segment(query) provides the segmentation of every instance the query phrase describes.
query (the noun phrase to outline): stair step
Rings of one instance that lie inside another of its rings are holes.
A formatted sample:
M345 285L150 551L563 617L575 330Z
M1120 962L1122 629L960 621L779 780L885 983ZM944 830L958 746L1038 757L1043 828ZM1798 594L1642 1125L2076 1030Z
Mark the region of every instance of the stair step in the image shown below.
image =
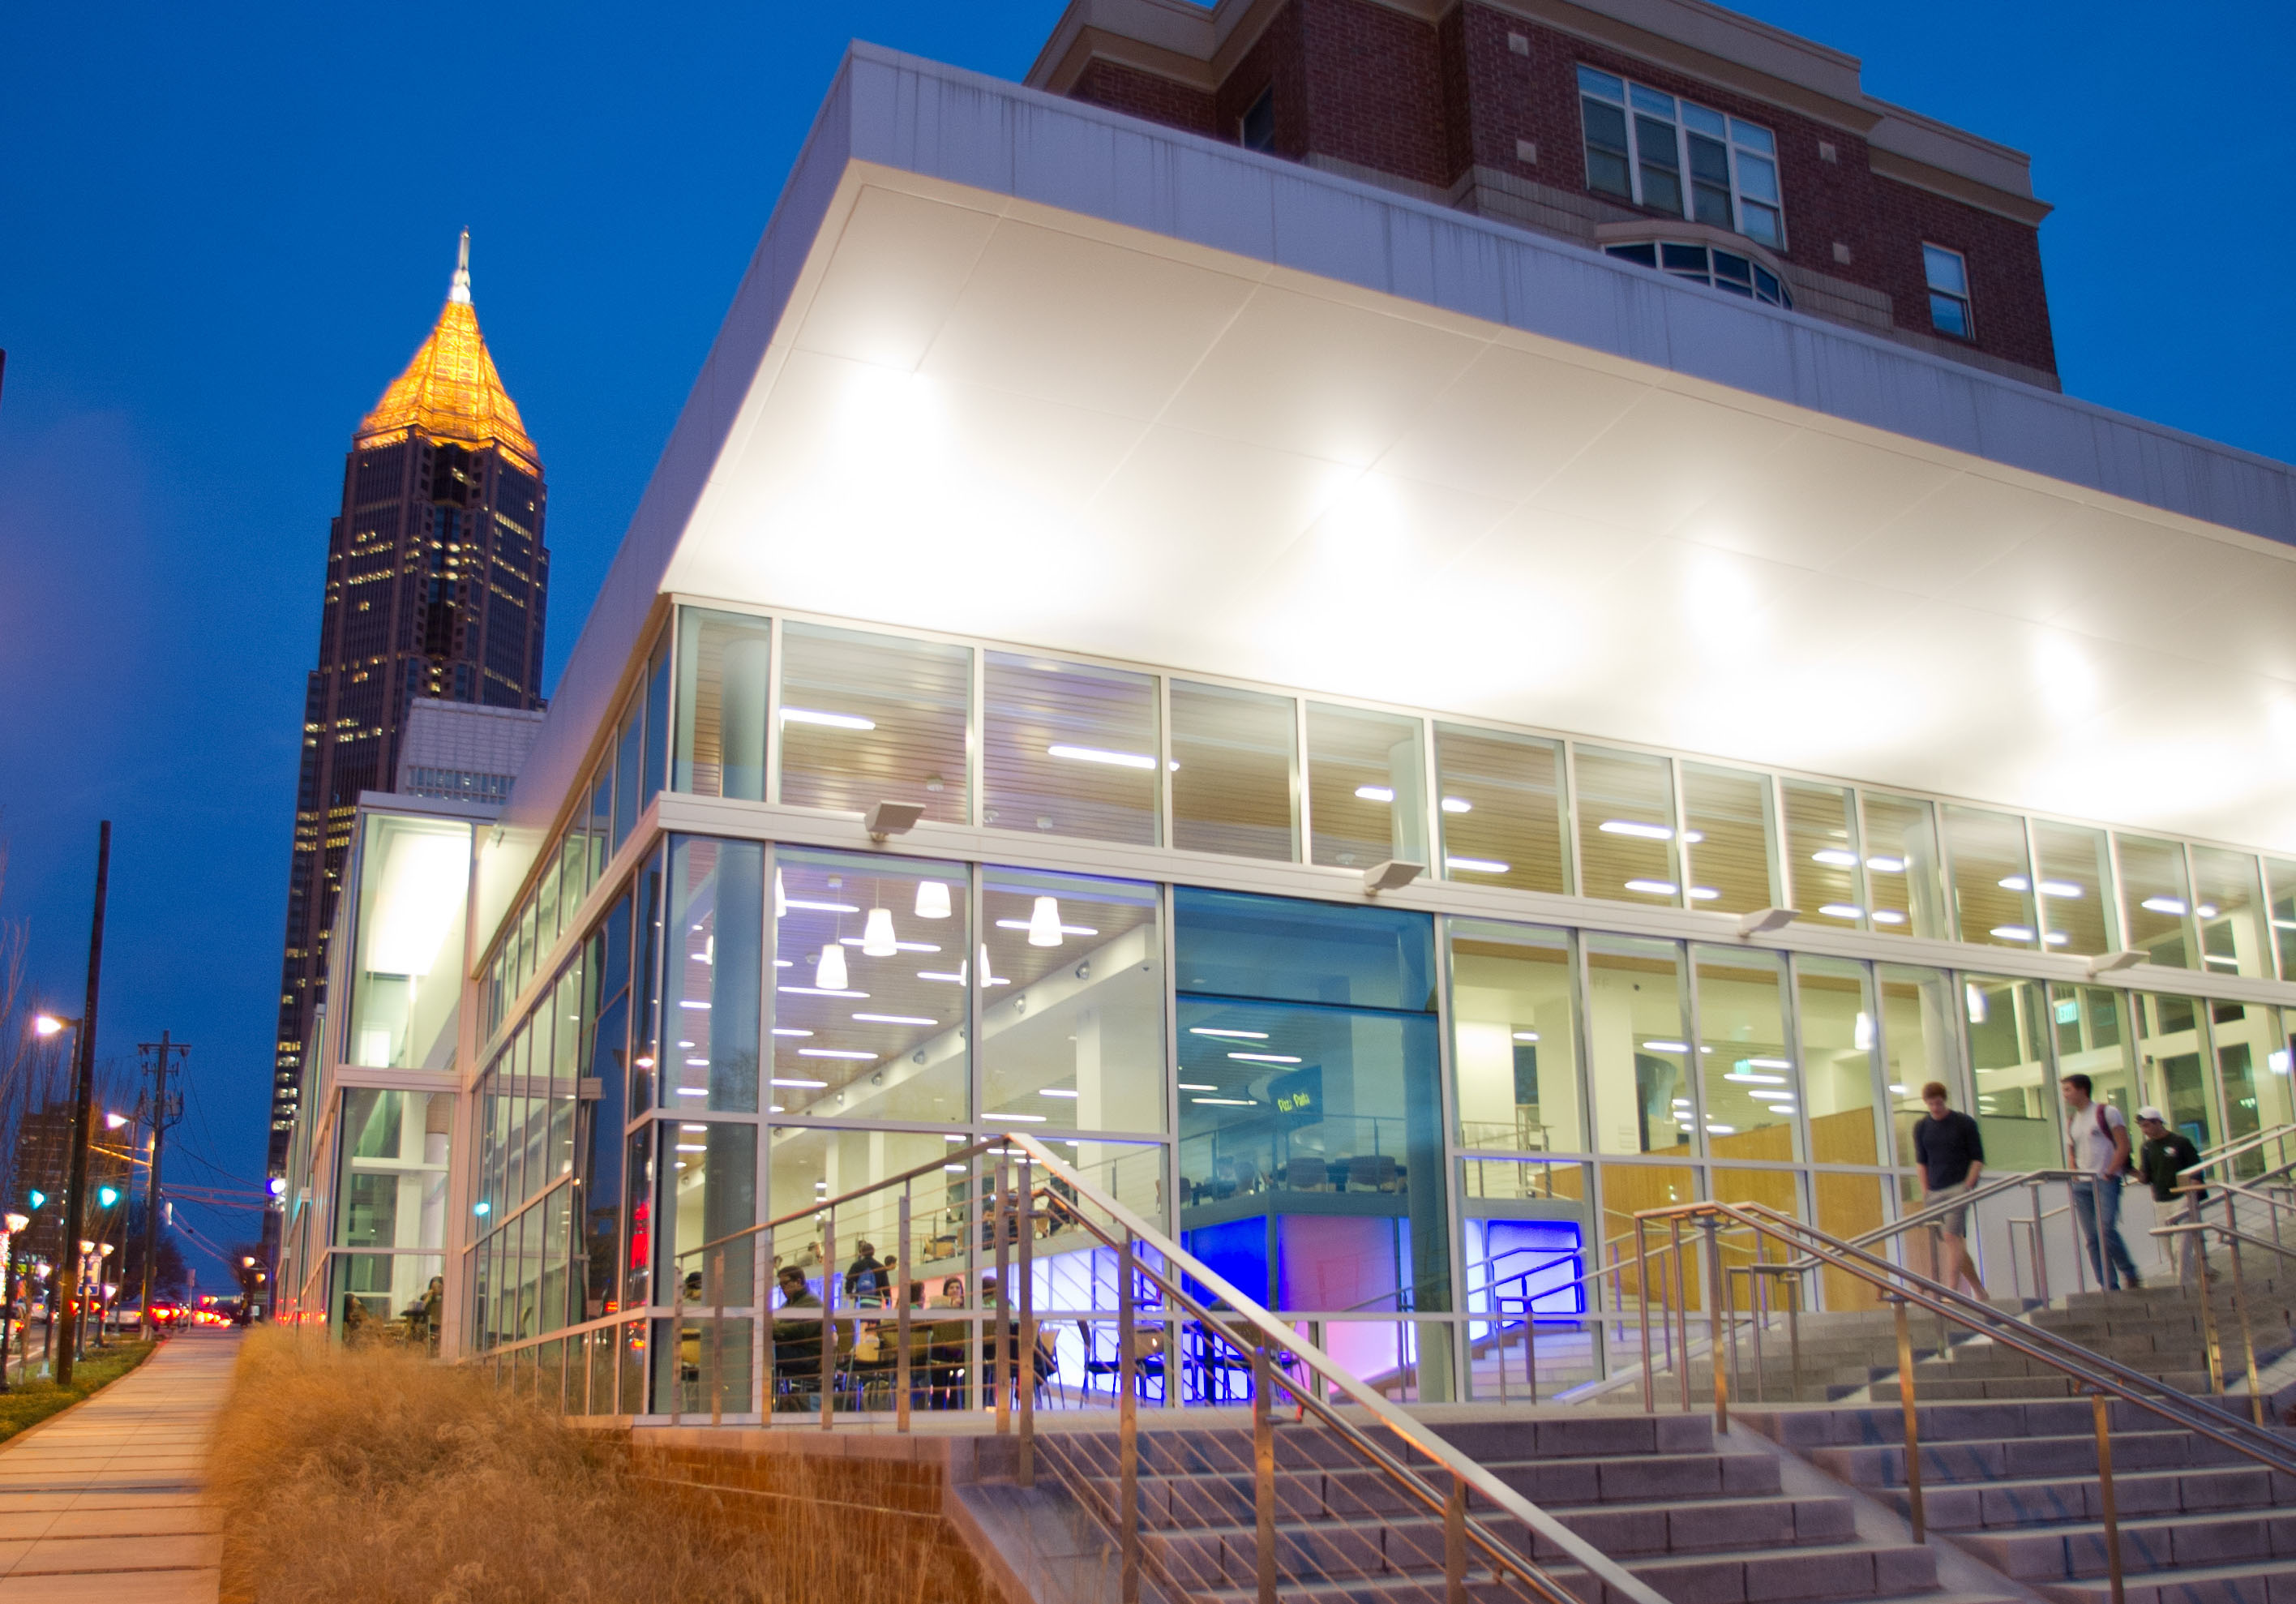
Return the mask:
M2049 1524L2101 1520L2102 1490L2095 1476L2066 1477L2030 1477L1924 1486L1926 1523L1934 1530L1956 1532L2044 1526ZM2140 1474L2116 1471L2116 1509L2121 1518L2263 1510L2296 1505L2296 1481L2260 1467L2184 1469ZM1910 1501L1902 1485L1874 1489L1877 1496L1902 1514L1909 1511Z
M2124 1574L2172 1571L2182 1567L2279 1560L2287 1571L2296 1575L2296 1513L2234 1512L2120 1521L2120 1554ZM2106 1575L2110 1567L2102 1522L2084 1521L2030 1530L1972 1532L1956 1534L1956 1544L2006 1575L2022 1581L2041 1582Z

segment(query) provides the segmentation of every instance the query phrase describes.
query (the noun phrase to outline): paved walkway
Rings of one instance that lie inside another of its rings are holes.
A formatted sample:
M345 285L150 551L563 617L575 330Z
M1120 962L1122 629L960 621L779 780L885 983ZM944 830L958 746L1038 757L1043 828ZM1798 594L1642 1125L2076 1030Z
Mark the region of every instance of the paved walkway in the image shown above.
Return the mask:
M201 1473L208 1436L225 1402L238 1347L237 1333L192 1330L175 1337L144 1364L75 1408L0 1445L0 1604L216 1604L219 1591L220 1519L201 1496Z

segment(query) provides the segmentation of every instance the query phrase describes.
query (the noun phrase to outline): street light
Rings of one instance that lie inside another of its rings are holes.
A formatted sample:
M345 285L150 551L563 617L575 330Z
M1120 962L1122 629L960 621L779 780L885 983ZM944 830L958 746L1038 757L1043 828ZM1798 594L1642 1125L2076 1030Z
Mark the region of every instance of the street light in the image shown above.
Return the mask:
M116 1131L129 1123L131 1116L126 1115L112 1112L107 1112L104 1116L107 1128Z
M53 1037L67 1029L78 1029L81 1020L44 1013L37 1014L33 1022L33 1033L41 1038Z

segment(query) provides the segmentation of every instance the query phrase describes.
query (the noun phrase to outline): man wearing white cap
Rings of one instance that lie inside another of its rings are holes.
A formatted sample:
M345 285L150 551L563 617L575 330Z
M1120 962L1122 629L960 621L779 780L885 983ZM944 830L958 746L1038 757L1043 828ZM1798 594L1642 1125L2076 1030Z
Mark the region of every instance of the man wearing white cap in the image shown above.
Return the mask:
M2205 1191L2180 1192L2177 1189L2178 1174L2200 1163L2199 1151L2189 1137L2168 1125L2163 1110L2149 1105L2137 1110L2136 1121L2144 1139L2136 1172L2150 1185L2157 1205L2172 1205L2160 1210L2164 1220L2183 1222L2198 1218L2199 1203L2205 1198ZM2177 1238L2180 1281L2194 1276L2201 1247L2199 1234L2187 1232Z

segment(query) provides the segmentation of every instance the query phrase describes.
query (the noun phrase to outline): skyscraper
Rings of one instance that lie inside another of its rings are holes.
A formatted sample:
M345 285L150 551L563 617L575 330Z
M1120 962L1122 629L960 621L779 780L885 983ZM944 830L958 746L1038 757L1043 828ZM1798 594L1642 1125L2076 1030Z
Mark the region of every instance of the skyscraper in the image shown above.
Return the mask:
M346 464L341 508L331 527L316 666L308 677L282 973L268 1169L282 1174L314 1007L320 1001L349 823L361 790L390 788L411 703L424 697L516 709L539 708L548 560L543 530L546 494L540 458L486 348L471 298L466 230L446 302L430 335L356 431Z

